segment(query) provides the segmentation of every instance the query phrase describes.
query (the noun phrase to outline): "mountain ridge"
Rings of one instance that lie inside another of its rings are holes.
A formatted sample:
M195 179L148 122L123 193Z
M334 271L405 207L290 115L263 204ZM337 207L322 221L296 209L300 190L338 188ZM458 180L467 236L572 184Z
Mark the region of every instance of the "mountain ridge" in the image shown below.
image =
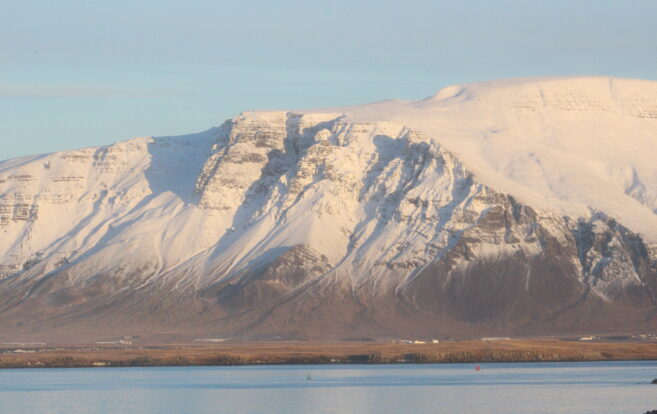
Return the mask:
M44 335L83 338L139 332L214 333L245 338L346 338L365 335L387 337L405 334L472 335L476 332L538 334L591 329L613 331L645 329L654 325L657 267L657 171L650 159L657 147L657 82L599 78L569 78L494 82L447 87L422 102L391 100L362 106L321 110L246 112L209 131L179 137L139 138L110 145L0 162L0 294L5 304L0 313L3 337Z

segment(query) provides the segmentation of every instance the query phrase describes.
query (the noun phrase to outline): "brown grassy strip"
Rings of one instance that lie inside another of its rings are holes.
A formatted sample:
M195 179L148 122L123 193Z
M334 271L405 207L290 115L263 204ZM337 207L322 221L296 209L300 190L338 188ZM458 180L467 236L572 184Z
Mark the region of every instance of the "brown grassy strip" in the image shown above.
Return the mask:
M0 353L0 368L57 367L92 367L97 366L120 367L143 366L216 366L282 364L416 363L457 363L512 362L588 361L634 360L657 360L657 343L584 343L554 340L513 340L499 342L465 341L431 344L409 345L385 343L232 343L204 346L185 345L175 346L104 348L80 347L60 349L44 349L31 353Z

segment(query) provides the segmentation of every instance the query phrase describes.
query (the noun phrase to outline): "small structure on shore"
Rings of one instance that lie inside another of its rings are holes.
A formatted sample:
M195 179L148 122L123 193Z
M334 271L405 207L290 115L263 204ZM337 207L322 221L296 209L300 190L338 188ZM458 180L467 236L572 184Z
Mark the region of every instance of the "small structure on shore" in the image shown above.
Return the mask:
M96 344L101 345L131 345L132 343L131 341L127 341L123 339L118 339L120 340L112 341L97 341Z
M430 343L435 344L439 344L440 342L439 340L435 339L430 340L414 339L401 339L397 341L397 343L402 344L426 344Z
M200 342L219 343L224 342L228 340L229 339L223 338L197 338L193 340L195 341L193 342Z
M593 336L587 336L585 337L581 337L580 336L579 341L592 341L597 338Z

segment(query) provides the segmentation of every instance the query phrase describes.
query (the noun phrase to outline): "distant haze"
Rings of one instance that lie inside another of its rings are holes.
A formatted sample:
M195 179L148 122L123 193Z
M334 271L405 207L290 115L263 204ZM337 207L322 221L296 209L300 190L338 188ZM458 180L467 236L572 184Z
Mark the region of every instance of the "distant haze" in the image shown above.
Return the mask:
M27 154L99 145L136 136L177 134L212 127L246 109L275 109L358 104L388 98L419 99L449 84L497 78L558 75L605 75L650 79L657 78L657 2L651 0L626 2L602 0L534 2L520 1L459 1L412 0L403 3L384 1L257 1L248 2L156 0L97 2L82 1L0 0L0 160Z

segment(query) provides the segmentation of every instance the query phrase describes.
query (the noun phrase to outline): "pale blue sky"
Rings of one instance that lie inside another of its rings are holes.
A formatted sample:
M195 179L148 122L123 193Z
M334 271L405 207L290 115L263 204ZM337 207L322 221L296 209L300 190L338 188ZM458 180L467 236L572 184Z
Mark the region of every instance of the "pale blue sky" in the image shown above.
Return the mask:
M449 84L506 77L560 75L604 75L657 79L657 0L568 0L532 1L528 0L462 1L411 0L401 1L338 0L326 1L71 0L0 0L0 159L29 154L105 144L135 136L180 134L203 130L216 125L246 109L280 109L358 104L388 98L419 99Z

